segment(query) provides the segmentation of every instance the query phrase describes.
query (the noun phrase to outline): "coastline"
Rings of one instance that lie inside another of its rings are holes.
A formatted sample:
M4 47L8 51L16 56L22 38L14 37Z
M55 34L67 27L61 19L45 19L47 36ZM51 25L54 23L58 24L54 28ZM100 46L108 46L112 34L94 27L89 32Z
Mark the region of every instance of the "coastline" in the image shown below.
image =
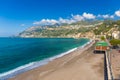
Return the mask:
M89 56L90 56L90 58L91 59L91 57L96 59L97 59L96 61L90 60L92 61L92 65L94 62L94 66L97 65L96 62L98 63L100 60L100 64L103 64L103 59L102 61L103 55L96 55L96 54L93 56L97 56L98 57L93 57L90 55L93 55L93 54L89 54L89 52L91 53L90 50L91 52L91 48L94 43L95 42L91 42L87 43L84 47L81 47L77 49L72 52L69 53L71 54L67 54L63 56L62 56L51 61L47 64L34 69L28 71L14 77L8 80L30 80L28 79L34 80L38 80L40 79L45 80L49 80L47 79L52 80L52 79L59 80L64 80L62 79L69 80L67 79L72 80L74 79L70 79L70 76L72 76L71 72L80 73L78 74L86 73L87 74L82 75L83 77L80 78L84 78L86 77L84 76L88 76L86 75L90 76L91 78L90 74L92 73L96 74L92 76L92 78L88 80L96 80L93 78L96 78L98 80L104 79L103 75L102 73L104 72L99 71L101 72L97 74L95 73L97 72L94 73L94 69L91 69L91 64L89 63L83 62L87 60L86 59L85 58ZM76 62L79 63L79 60L77 59L80 59L80 63L81 64L75 64ZM88 74L89 72L88 73L89 67L91 72L89 75ZM76 78L75 80L79 80L81 79L79 78L78 79L75 77L78 77L78 76L74 77ZM87 70L87 72L87 73L86 72L86 71L81 71L83 70ZM84 59L86 60L82 60L81 62L81 59ZM100 70L104 68L102 68L100 67ZM80 80L85 80L87 79L82 79ZM80 70L80 72L76 71L79 70ZM68 75L69 76L64 76L64 75ZM89 62L88 59L87 62ZM82 63L83 65L83 66L81 65ZM67 70L66 68L67 66ZM86 66L87 65L89 66ZM83 68L85 69L82 69ZM68 70L69 69L71 70ZM60 78L57 78L58 77Z
M32 62L22 66L16 68L7 72L5 72L1 74L0 75L0 79L4 79L4 80L14 77L18 75L26 72L33 69L46 65L50 62L57 59L65 56L73 52L79 48L80 49L84 48L84 47L92 42L92 40L89 40L88 42L83 45L69 50L65 52L52 57L44 59L40 61Z

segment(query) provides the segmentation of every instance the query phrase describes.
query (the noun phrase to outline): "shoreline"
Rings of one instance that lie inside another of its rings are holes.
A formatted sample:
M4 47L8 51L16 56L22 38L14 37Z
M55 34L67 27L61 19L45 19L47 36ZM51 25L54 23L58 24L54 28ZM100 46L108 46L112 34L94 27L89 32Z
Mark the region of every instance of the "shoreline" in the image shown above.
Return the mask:
M65 52L52 57L44 59L40 61L32 62L22 66L16 68L7 72L3 72L5 73L0 74L0 78L2 79L6 79L5 80L16 76L26 72L34 69L45 65L49 64L49 62L50 62L57 59L65 56L73 52L78 49L81 49L85 47L90 44L93 40L91 40L89 41L83 45L69 50Z
M103 59L104 55L98 54L93 54L93 51L91 51L95 48L93 46L94 42L87 44L86 45L84 48L80 49L79 47L78 49L74 51L69 54L65 55L62 57L55 59L47 64L42 66L28 71L18 75L14 77L9 79L10 80L39 80L39 79L44 80L54 80L52 79L59 80L86 80L90 79L88 80L104 80L104 70L103 66L104 64ZM70 79L73 77L71 76L75 76L73 78L75 79ZM92 74L94 75L91 75Z

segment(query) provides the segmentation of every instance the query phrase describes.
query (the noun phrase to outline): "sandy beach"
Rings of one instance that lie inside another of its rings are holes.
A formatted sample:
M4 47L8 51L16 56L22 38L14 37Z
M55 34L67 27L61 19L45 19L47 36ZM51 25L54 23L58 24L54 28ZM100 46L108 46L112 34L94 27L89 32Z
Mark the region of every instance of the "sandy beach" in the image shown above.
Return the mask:
M84 49L78 49L60 58L54 60L48 63L48 64L37 68L26 72L16 76L8 80L104 80L104 55L102 54L95 54L93 53L94 47L92 42L89 46L88 44Z

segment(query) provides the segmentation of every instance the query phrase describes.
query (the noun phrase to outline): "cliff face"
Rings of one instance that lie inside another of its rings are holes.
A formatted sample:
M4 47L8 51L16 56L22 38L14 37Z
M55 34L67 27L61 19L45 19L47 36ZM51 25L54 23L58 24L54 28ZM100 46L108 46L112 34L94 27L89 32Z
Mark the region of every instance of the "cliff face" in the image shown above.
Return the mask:
M97 23L89 24L84 24L80 23L80 24L78 23L74 24L76 23L72 24L58 26L54 25L55 26L36 26L29 28L26 30L22 32L17 36L22 37L28 38L29 37L44 38L49 38L47 37L51 38L55 38L53 37L60 38L73 38L88 37L92 37L94 36L94 32L93 34L92 30L95 26L100 25L100 22L95 22Z

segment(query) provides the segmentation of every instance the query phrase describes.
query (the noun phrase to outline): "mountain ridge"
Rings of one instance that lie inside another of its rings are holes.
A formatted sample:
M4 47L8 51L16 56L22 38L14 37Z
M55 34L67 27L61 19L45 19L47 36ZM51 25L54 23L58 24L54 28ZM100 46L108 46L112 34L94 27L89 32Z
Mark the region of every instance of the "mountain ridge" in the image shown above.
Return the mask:
M87 32L91 32L91 28L92 29L96 26L102 24L102 21L80 21L75 23L69 24L65 24L57 25L59 24L53 25L46 25L42 26L38 25L39 26L33 26L20 33L18 36L20 37L29 38L29 37L32 38L30 37L35 38L55 38L53 37L60 38L58 37L63 38L77 38L81 37L81 35Z

